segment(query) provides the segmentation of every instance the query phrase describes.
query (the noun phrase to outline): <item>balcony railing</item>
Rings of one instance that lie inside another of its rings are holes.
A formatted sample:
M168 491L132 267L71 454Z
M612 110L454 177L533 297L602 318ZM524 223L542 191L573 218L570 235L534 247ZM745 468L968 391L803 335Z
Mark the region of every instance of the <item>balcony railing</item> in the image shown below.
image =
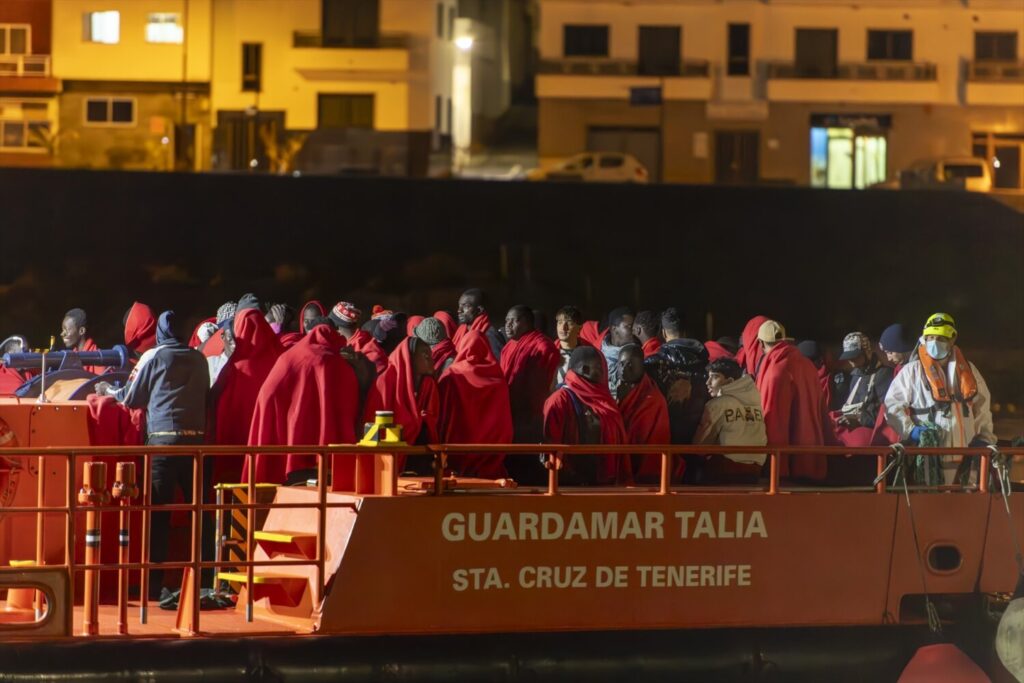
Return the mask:
M343 45L325 44L321 30L295 30L293 34L293 48L317 48L366 49L405 49L409 47L409 36L405 34L384 34L377 36L377 39L370 44Z
M559 59L549 59L540 61L539 74L634 76L708 78L709 73L709 63L705 60L683 60L676 69L667 71L646 72L636 60L619 59L600 57L567 57Z
M967 80L972 81L990 82L1017 83L1024 82L1024 62L1018 62L1008 61L1004 62L984 61L972 61L967 63Z
M51 72L49 55L17 55L0 55L0 76L49 77Z
M840 63L833 68L823 65L817 68L811 68L791 62L763 62L764 76L769 79L814 79L837 80L894 81L930 81L936 79L936 65L932 63L898 62L881 61L858 63Z

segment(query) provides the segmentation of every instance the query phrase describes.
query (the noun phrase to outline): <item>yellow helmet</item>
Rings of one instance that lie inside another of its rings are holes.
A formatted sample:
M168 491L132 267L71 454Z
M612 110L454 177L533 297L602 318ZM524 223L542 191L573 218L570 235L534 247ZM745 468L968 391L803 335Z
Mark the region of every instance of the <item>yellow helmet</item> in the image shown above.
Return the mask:
M923 336L934 335L946 337L951 339L957 336L954 319L950 315L943 313L935 313L928 318L922 333Z

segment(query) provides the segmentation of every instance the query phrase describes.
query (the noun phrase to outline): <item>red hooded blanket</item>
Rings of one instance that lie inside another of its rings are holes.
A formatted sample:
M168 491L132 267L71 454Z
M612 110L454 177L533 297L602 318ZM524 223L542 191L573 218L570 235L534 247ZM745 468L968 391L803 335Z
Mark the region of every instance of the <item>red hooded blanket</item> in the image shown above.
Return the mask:
M566 374L564 386L549 397L544 405L544 436L547 443L579 444L579 430L575 407L567 389L572 391L580 402L590 408L600 420L602 444L626 444L626 434L621 414L605 382L591 383L571 370ZM616 455L576 456L577 457L596 457L600 459L597 471L597 482L604 484L614 483L619 474L621 456ZM569 457L566 462L570 467L573 458Z
M318 325L293 347L280 355L259 391L248 440L250 445L318 445L354 443L358 419L359 394L355 371L339 354L346 340L328 325ZM290 472L316 467L316 457L310 454L292 453L285 458L280 456L256 456L256 482L283 483ZM347 470L355 467L353 459L338 457L334 469L334 488L344 488L344 479L353 477Z
M440 402L440 431L442 441L447 444L507 444L512 442L513 432L508 386L500 367L493 359L486 338L477 332L471 331L463 337L454 363L444 372L438 383ZM459 475L496 479L508 476L504 464L505 454L451 454L448 459L450 468Z

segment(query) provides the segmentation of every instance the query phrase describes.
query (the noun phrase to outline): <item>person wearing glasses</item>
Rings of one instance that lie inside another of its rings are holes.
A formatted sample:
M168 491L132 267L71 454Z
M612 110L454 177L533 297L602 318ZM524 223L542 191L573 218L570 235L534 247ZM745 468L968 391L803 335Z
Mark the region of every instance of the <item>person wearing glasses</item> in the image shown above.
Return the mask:
M902 441L921 446L963 448L983 447L997 443L991 410L991 395L984 379L976 366L967 360L957 343L958 335L953 317L944 313L935 313L927 319L916 349L911 353L909 361L893 380L885 397L886 420ZM935 458L924 458L918 468L918 484L966 484L977 479L976 458L961 458L957 456L942 456L938 465Z

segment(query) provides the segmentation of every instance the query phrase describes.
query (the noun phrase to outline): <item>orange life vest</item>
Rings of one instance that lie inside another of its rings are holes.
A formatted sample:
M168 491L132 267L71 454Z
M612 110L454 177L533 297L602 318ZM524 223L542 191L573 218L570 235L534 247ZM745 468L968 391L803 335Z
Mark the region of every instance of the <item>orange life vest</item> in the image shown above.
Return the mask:
M966 360L959 347L954 346L952 350L955 354L955 362L956 384L951 394L947 384L947 373L944 367L937 361L927 354L923 346L918 346L918 355L921 362L925 377L929 384L933 399L938 403L945 403L956 402L967 403L973 400L977 393L977 383L970 365Z

